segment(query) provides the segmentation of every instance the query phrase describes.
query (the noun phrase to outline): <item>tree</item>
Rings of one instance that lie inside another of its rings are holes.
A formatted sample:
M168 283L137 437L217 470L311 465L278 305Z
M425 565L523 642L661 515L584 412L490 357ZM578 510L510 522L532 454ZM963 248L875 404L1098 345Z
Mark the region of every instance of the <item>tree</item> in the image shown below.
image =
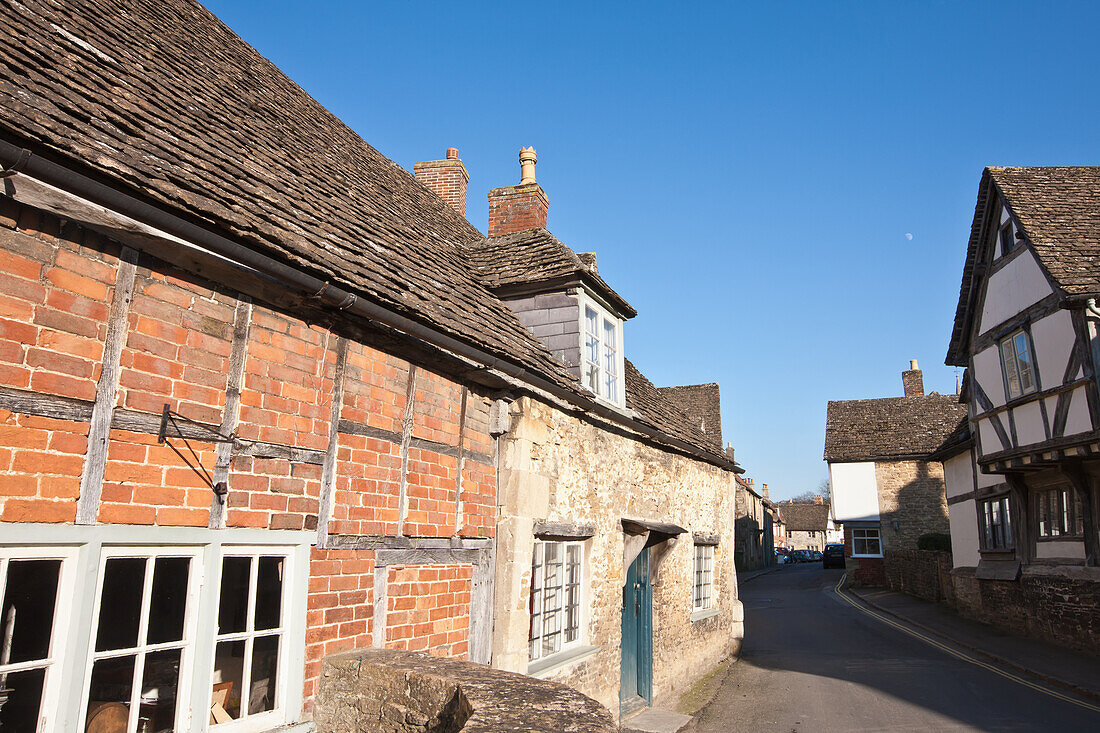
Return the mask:
M805 503L812 502L815 496L822 496L825 503L830 503L831 497L831 487L828 479L823 479L816 490L806 491L800 494L791 497L791 501L798 503Z

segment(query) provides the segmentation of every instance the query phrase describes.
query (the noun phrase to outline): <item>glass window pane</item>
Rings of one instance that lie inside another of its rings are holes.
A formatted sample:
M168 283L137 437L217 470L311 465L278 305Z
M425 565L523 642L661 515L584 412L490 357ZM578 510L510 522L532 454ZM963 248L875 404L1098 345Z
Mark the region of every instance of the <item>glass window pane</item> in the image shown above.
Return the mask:
M13 632L8 661L14 663L43 659L49 656L61 560L13 560L8 564L6 589L0 616L0 635L10 626Z
M1016 362L1014 350L1011 340L1001 343L1002 362L1006 377L1006 381L1008 388L1008 398L1014 398L1021 394L1019 379L1016 366Z
M595 310L590 307L586 307L585 313L586 323L586 329L588 333L594 336L598 336L599 331L598 328L598 315Z
M278 668L278 659L279 635L270 635L257 638L254 642L253 646L249 696L248 701L248 714L254 714L274 709Z
M132 689L135 664L135 656L126 656L99 660L94 663L92 671L88 702L88 716L89 728L94 715L104 723L102 729L109 729L109 722L127 719Z
M1035 388L1035 384L1027 340L1026 334L1020 333L1014 339L1017 356L1020 384L1021 392L1029 392Z
M187 606L187 595L190 559L184 558L161 557L155 560L151 593L147 638L148 644L155 644L182 640Z
M250 573L252 558L246 557L224 557L223 561L220 594L218 634L242 632L246 630Z
M8 699L0 708L0 731L11 731L21 733L32 733L37 730L44 684L45 670L43 668L7 674L3 687Z
M243 668L245 649L245 641L226 641L216 644L213 686L213 703L218 709L211 709L211 722L226 722L225 715L230 719L240 718L241 687L243 679Z
M145 659L140 704L138 731L154 733L169 733L174 730L181 655L181 649L170 649L149 653Z
M586 348L586 360L597 366L599 362L599 341L594 335L587 335L585 340Z
M95 650L102 651L135 647L137 645L147 558L109 558L105 565Z
M255 629L260 630L280 627L283 580L284 557L261 557L259 559L257 583L255 619Z

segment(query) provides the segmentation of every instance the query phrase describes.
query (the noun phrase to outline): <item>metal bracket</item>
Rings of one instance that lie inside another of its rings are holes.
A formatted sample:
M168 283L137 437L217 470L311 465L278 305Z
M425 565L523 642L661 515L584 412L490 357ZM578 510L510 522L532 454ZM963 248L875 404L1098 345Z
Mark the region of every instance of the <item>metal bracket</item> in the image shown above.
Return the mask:
M195 450L191 447L190 443L177 424L177 419L204 431L212 436L203 442L228 443L236 443L234 435L225 436L208 426L180 415L171 410L167 402L163 408L160 427L158 433L158 442L168 445L180 458L216 495L220 504L224 505L228 489L225 482L214 482L212 477L203 466ZM168 431L169 424L173 429L176 437L182 440L190 455L190 459L185 455L169 440Z

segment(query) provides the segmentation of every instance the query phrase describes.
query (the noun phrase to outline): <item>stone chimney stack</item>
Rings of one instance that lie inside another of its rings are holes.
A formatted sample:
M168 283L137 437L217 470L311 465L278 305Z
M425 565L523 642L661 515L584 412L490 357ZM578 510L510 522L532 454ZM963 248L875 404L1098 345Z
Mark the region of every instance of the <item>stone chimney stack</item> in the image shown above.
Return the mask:
M446 150L446 158L442 160L419 162L414 164L414 174L417 179L433 191L462 216L466 216L468 173L458 155L458 148L451 147Z
M813 499L813 503L816 505L823 505L824 501L822 495L814 495Z
M768 485L763 482L761 490L762 497L766 500L770 500Z
M922 372L918 367L918 360L911 360L910 365L910 369L902 372L902 377L904 392L904 396L909 397L920 396L924 396L924 390Z
M489 205L488 236L493 237L512 233L535 227L545 228L547 221L548 197L536 180L535 169L537 158L535 149L531 147L521 148L519 156L521 167L521 182L516 185L492 189L488 195Z

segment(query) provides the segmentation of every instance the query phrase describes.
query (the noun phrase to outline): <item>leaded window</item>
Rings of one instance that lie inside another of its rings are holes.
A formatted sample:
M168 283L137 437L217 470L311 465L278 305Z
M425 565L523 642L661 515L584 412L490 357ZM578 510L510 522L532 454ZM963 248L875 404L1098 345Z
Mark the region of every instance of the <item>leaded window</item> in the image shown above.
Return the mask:
M1028 337L1025 331L1019 330L1000 342L1000 350L1008 398L1011 399L1035 391L1037 387Z
M1008 496L1001 496L996 498L979 502L979 509L982 526L982 549L992 551L1002 551L1012 549L1014 545L1014 541Z
M557 653L566 647L579 641L581 620L581 580L583 548L582 543L541 541L536 542L533 555L530 606L529 654L531 661Z
M698 611L711 608L714 602L713 579L714 545L694 545L694 582L693 609Z
M1066 487L1040 491L1035 494L1037 523L1038 523L1038 538L1078 537L1083 536L1083 524L1080 499L1072 488Z

